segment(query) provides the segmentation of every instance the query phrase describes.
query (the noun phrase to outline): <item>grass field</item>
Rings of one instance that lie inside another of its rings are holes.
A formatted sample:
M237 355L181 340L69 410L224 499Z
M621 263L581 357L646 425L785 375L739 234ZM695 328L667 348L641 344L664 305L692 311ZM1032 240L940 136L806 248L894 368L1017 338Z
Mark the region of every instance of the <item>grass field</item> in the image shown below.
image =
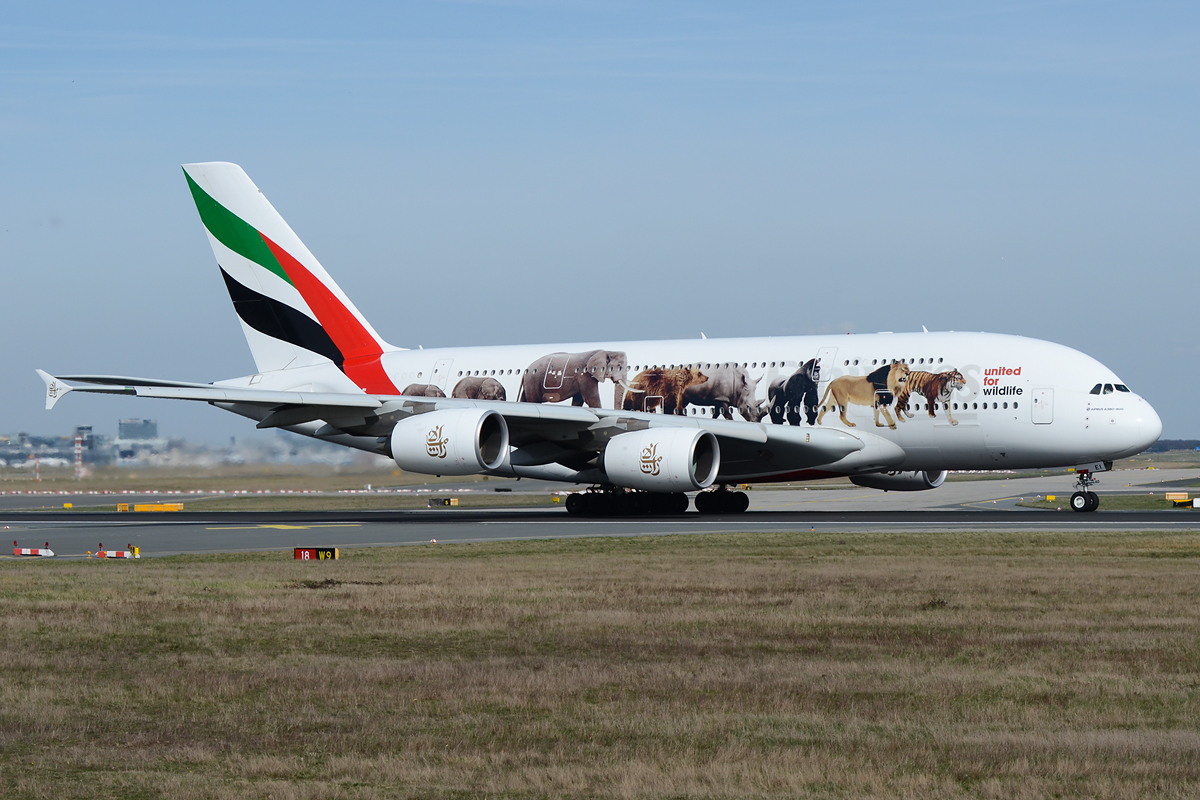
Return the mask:
M1123 510L1128 511L1135 510L1174 511L1172 504L1166 501L1162 490L1155 493L1100 493L1101 503L1100 510L1109 511ZM1065 511L1071 510L1069 505L1072 491L1056 495L1054 501L1027 497L1017 504L1023 507L1045 509L1053 509L1060 508ZM1191 509L1178 509L1179 513L1191 513Z
M807 532L787 534L677 536L360 550L336 562L296 563L279 554L151 559L136 563L0 561L0 793L7 797L323 798L328 797L1192 797L1200 785L1200 535L1159 533L855 535Z

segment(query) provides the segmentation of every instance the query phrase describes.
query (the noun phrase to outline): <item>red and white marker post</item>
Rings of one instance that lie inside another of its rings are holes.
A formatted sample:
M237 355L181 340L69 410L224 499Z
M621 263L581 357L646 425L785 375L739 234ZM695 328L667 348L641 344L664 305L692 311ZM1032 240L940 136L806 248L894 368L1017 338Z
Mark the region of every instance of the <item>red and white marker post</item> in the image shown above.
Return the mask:
M14 539L14 556L21 556L48 557L52 557L56 554L50 549L48 541L43 548L23 548L19 546L17 541Z
M140 559L140 549L129 544L125 550L104 550L102 543L98 545L98 549L95 555L99 558L126 559Z

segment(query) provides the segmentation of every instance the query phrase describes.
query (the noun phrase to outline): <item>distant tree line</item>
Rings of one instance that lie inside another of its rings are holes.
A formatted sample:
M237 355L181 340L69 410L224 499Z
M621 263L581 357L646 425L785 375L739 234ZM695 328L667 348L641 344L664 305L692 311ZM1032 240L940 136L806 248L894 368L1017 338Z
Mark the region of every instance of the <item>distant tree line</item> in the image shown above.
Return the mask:
M1182 450L1195 450L1200 449L1200 440L1189 440L1161 439L1144 452L1155 453Z

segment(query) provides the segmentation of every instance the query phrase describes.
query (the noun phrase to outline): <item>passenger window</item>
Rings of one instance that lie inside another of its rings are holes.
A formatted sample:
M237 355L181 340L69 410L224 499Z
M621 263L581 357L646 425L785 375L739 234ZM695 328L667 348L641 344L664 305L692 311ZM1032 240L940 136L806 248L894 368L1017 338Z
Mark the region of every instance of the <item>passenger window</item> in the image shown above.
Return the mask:
M1008 403L1006 402L1004 403L1003 404L1003 408L1006 409L1008 408Z
M1090 390L1090 394L1095 395L1099 395L1101 391L1102 385L1098 383Z
M972 404L973 410L978 410L978 405L977 403L974 403Z
M1107 395L1114 391L1112 384L1104 384L1103 390L1103 394Z
M1116 391L1123 392L1127 393L1131 391L1125 385L1121 384L1115 384Z
M1013 409L1017 409L1018 407L1018 403L1014 401L1013 404Z

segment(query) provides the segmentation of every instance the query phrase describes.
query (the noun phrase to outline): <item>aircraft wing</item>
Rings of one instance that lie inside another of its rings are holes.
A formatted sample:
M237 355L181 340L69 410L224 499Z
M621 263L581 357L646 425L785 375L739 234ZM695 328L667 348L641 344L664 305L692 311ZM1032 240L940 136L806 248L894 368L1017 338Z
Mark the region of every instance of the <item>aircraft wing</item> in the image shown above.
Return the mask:
M332 393L287 392L247 389L223 386L117 376L72 376L56 377L38 369L38 374L46 384L46 410L51 409L65 394L74 391L211 402L246 403L268 406L293 405L324 405L337 407L378 408L382 403L377 399L367 395Z
M599 418L591 410L577 407L431 397L390 396L346 393L283 391L121 376L95 375L54 376L42 370L36 371L46 384L46 410L51 409L66 394L72 391L209 402L259 420L259 428L282 427L320 419L365 417L364 412L379 412L376 416L392 415L391 423L409 414L442 409L474 407L494 408L518 427L539 423L566 423L584 427L596 423ZM368 435L379 435L378 431L372 430Z
M655 427L691 427L710 431L719 439L723 475L751 475L810 468L833 463L864 448L862 439L843 430L755 424L717 419L559 405L433 397L390 396L349 393L284 391L104 375L69 375L59 377L37 370L46 385L46 409L50 409L66 394L74 391L206 402L257 421L258 429L278 427L357 448L387 454L386 437L397 422L418 413L459 408L491 408L503 416L509 428L514 464L533 465L556 463L580 468L599 452L611 438L625 432Z

